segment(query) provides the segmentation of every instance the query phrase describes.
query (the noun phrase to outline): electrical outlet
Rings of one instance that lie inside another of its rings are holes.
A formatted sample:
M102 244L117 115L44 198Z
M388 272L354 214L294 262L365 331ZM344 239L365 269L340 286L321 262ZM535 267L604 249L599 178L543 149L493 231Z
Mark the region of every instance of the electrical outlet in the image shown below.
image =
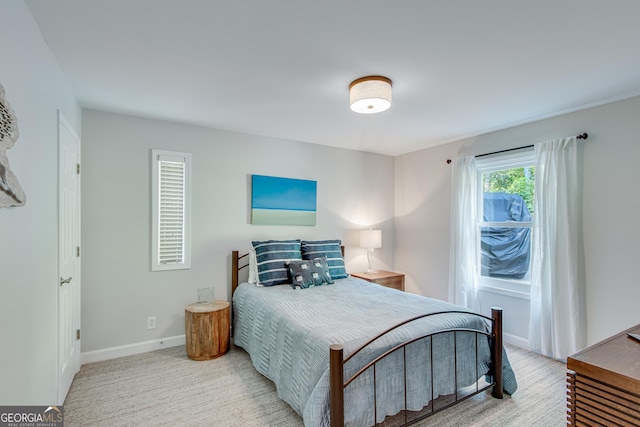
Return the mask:
M154 316L147 318L147 329L155 329L156 327L156 317Z

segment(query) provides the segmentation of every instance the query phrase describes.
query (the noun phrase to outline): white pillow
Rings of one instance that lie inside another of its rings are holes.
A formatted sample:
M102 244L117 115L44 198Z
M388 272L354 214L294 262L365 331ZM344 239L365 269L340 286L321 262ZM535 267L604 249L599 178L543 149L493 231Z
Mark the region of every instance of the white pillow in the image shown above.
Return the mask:
M249 273L248 282L251 283L258 284L258 274L257 259L255 249L252 247L249 253Z

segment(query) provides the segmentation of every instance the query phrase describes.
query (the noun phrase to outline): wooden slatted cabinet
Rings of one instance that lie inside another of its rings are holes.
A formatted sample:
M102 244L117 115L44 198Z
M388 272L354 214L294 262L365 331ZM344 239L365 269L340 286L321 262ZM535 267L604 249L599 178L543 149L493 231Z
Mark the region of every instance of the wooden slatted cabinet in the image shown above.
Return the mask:
M568 376L568 411L567 416L568 424L572 426L589 425L605 425L640 426L640 342L627 337L627 333L640 333L640 324L570 356L567 360Z

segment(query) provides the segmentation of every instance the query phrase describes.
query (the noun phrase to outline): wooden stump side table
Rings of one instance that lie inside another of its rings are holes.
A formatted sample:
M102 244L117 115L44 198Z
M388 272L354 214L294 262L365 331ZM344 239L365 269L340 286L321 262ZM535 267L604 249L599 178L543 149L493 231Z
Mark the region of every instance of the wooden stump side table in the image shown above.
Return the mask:
M190 304L185 309L186 349L187 355L193 360L209 360L224 355L229 349L230 319L230 302L217 300L207 304L199 303Z

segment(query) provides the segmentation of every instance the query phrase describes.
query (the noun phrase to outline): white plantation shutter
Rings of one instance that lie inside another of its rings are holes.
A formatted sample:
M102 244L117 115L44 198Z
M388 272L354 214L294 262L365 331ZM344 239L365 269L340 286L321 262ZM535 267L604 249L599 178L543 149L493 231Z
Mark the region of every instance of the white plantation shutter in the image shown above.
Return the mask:
M189 232L189 197L190 175L190 154L156 150L152 150L153 208L154 215L152 232L154 237L152 270L184 269L190 267Z
M160 175L159 196L160 200L159 221L159 264L181 263L184 259L184 252L185 200L184 194L185 188L185 164L181 162L159 160Z

